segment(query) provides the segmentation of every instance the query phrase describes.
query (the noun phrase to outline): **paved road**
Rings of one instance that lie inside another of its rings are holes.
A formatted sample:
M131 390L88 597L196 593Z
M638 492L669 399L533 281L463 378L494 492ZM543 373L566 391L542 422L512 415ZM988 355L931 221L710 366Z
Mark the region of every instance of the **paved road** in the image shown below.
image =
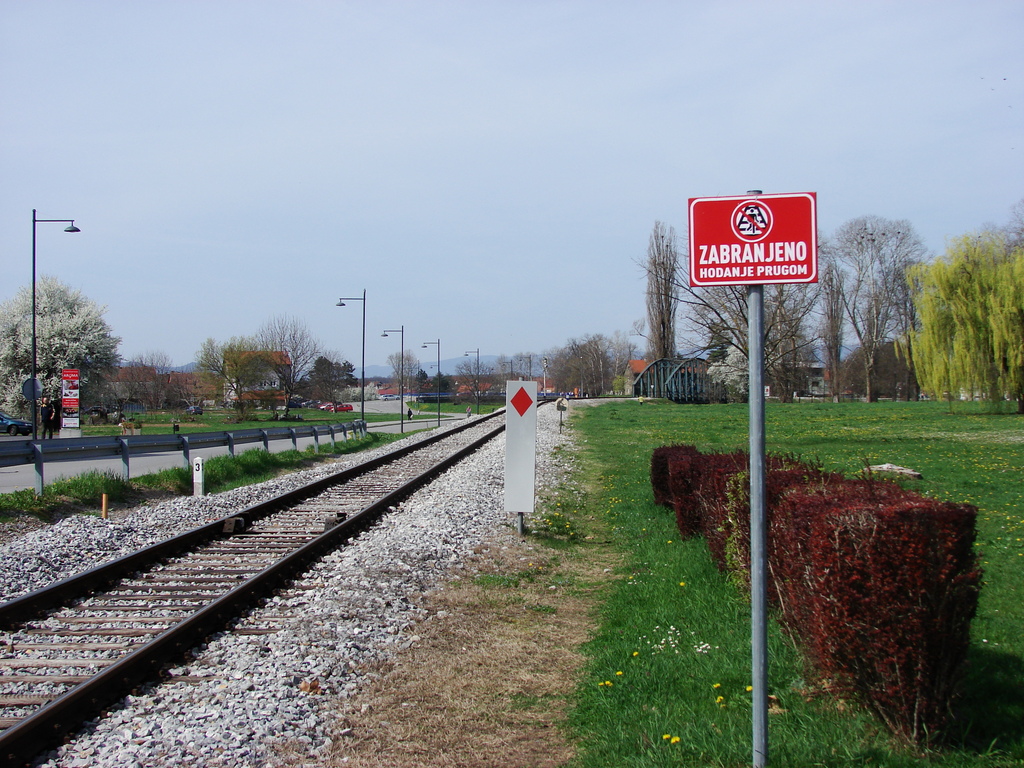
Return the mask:
M437 420L420 417L411 421L397 421L402 405L396 401L367 401L366 413L396 413L396 420L388 422L372 422L368 425L369 431L394 433L417 431L435 426ZM121 473L122 465L120 457L104 459L47 463L45 467L45 482L49 483L57 479L74 476L91 470ZM183 454L175 452L131 454L131 474L135 476L156 472L164 469L183 466ZM32 464L13 467L0 467L0 492L35 488L35 473ZM208 458L229 453L226 446L193 450L192 455ZM274 453L292 449L291 440L270 441L270 450ZM298 439L298 450L314 445L313 437ZM442 414L442 423L458 418L465 419L464 413L454 417L449 414ZM352 416L359 419L359 403L355 402ZM0 440L24 440L24 437L10 437L3 435Z

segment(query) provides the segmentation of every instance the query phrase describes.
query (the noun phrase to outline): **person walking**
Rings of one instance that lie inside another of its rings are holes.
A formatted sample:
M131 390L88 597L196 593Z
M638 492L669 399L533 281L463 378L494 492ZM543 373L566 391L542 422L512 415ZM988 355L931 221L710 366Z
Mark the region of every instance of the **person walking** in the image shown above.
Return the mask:
M50 402L49 397L43 397L41 401L40 416L42 431L41 439L54 438L54 433L53 433L55 417L55 408Z

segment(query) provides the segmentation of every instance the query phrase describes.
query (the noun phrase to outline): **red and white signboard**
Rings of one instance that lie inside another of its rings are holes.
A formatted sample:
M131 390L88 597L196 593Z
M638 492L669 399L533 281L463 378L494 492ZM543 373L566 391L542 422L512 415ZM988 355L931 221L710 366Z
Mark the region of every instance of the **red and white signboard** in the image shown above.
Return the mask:
M62 369L61 428L80 428L80 371L76 369Z
M763 194L689 199L690 286L710 286L818 282L816 193L793 194Z

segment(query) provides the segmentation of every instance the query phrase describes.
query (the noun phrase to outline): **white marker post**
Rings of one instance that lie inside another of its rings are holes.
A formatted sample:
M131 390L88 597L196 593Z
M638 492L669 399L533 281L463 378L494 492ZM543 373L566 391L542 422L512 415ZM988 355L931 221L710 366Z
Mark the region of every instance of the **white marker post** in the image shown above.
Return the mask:
M205 486L204 459L201 457L197 457L192 461L193 473L193 496L201 496L205 495Z
M691 287L746 286L748 310L750 523L751 645L752 653L752 766L759 768L768 765L767 524L765 501L766 452L764 362L764 284L811 283L818 281L816 193L766 194L754 189L743 196L689 199L689 282Z
M537 429L537 383L528 381L507 381L506 386L506 443L505 466L505 512L516 512L519 535L525 534L525 515L533 513L535 498L536 439Z

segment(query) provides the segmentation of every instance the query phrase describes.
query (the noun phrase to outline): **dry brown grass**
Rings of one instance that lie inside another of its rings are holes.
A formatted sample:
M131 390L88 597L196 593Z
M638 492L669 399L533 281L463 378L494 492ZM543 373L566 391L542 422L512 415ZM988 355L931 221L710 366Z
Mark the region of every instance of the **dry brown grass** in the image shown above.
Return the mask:
M376 673L376 682L345 704L338 730L351 729L336 740L325 764L353 768L487 768L494 766L542 768L562 765L573 756L573 748L560 726L584 661L576 649L588 638L594 625L592 615L601 587L610 580L607 558L588 548L584 557L533 546L512 533L503 533L475 556L476 577L456 581L429 596L427 605L433 617L410 631L421 639Z

